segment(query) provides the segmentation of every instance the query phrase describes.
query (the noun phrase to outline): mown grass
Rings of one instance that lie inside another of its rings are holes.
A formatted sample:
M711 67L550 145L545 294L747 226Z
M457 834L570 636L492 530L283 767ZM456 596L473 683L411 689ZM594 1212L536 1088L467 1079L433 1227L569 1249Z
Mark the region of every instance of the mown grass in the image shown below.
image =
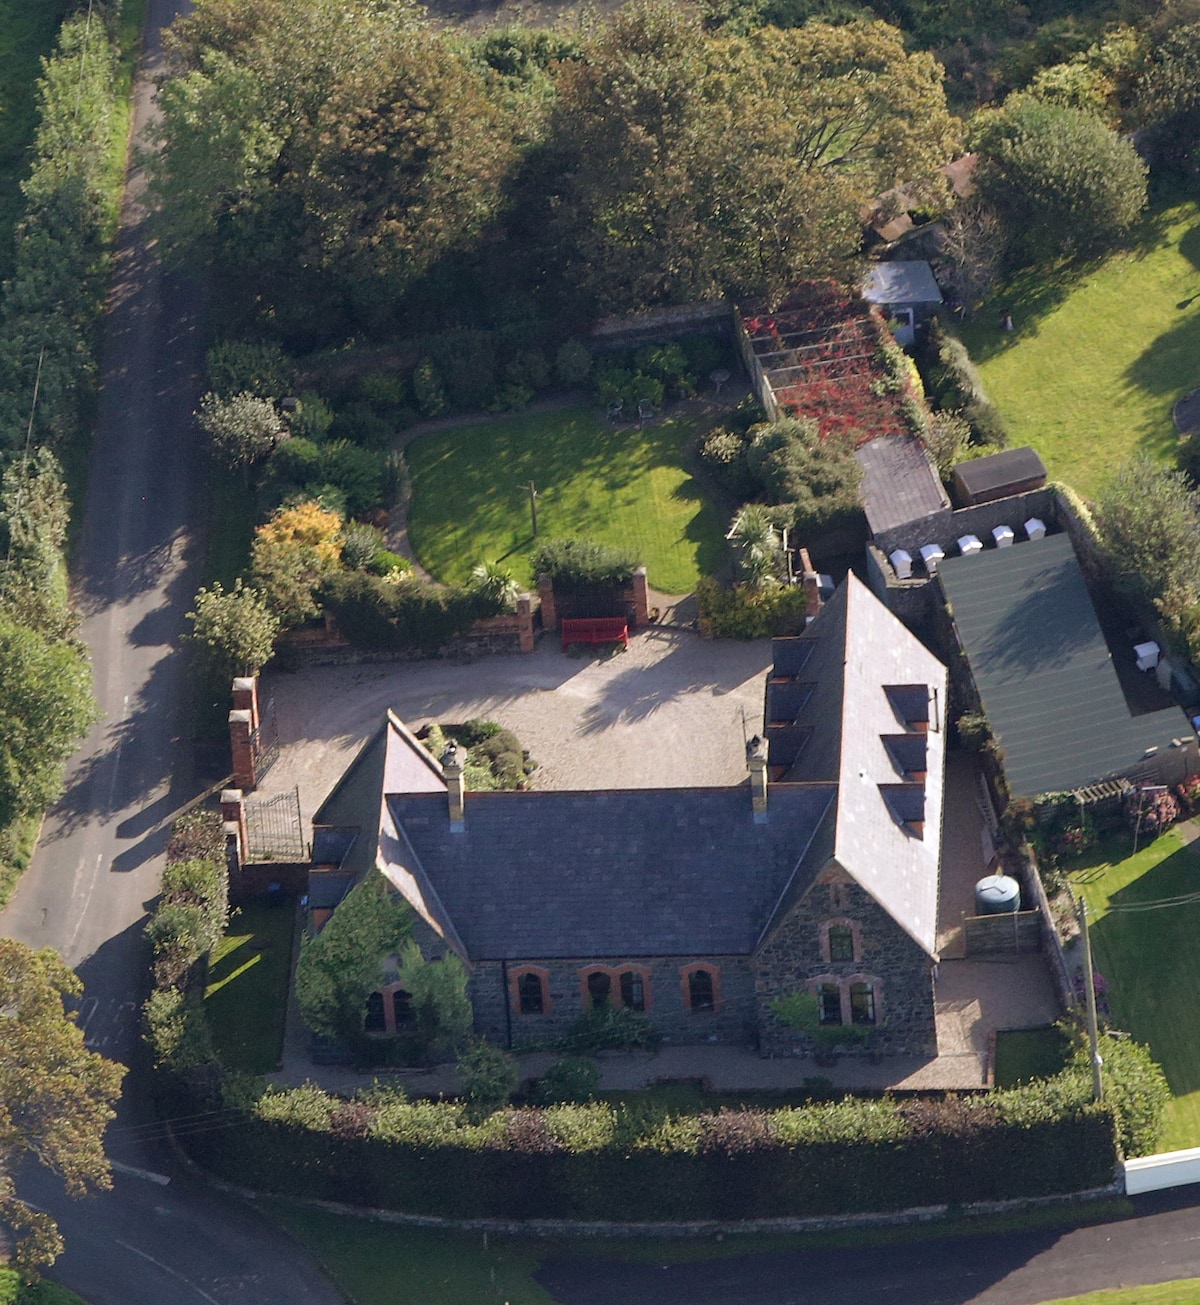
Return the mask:
M998 1031L996 1035L994 1077L997 1088L1013 1087L1040 1078L1051 1077L1063 1069L1069 1048L1066 1038L1056 1027L1038 1029Z
M536 484L540 539L581 537L632 550L647 567L650 586L665 593L689 593L699 577L719 569L725 554L722 523L685 467L684 448L702 427L701 421L667 417L639 427L612 427L591 408L572 408L465 424L418 439L406 451L414 482L409 524L411 542L421 563L440 581L463 582L477 561L502 561L526 585L534 580L528 558L535 544L530 523L529 482Z
M1122 910L1193 893L1200 884L1200 851L1172 829L1133 855L1127 838L1107 840L1072 873L1073 883L1086 899L1092 924L1091 935L1096 968L1105 976L1114 1024L1148 1045L1165 1072L1173 1095L1161 1150L1200 1146L1200 951L1194 943L1200 927L1200 901L1156 909Z
M1173 462L1176 444L1171 412L1174 401L1200 384L1200 199L1177 193L1156 203L1129 249L1092 266L1027 271L1002 288L963 329L964 338L1007 425L1011 446L1031 444L1040 452L1052 479L1064 480L1086 496L1094 494L1117 467L1139 452L1165 463ZM1015 329L1011 335L999 330L1003 311L1012 311Z
M264 1202L269 1212L314 1256L353 1305L400 1305L418 1301L423 1305L480 1305L483 1301L515 1305L553 1305L552 1299L534 1280L538 1267L547 1259L609 1259L655 1265L724 1259L736 1256L828 1248L841 1249L980 1235L980 1220L958 1219L920 1225L815 1234L729 1236L720 1241L710 1238L649 1238L618 1241L510 1238L390 1225L275 1201ZM988 1216L986 1230L989 1234L1074 1227L1129 1217L1132 1208L1128 1201L1110 1201L1082 1207L1035 1210L1020 1215Z
M215 1047L222 1062L231 1069L254 1073L269 1073L276 1069L282 1055L295 917L290 903L276 906L248 905L234 913L225 937L211 958L205 1000Z

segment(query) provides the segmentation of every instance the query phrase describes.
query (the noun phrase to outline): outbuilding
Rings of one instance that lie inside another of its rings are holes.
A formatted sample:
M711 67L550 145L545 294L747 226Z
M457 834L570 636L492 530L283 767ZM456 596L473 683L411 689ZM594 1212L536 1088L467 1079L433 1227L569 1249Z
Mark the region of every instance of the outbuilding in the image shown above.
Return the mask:
M943 297L928 261L905 260L875 263L865 278L862 291L864 299L883 308L890 318L900 324L893 331L897 342L904 346L913 342L916 327L926 321L943 301Z
M1042 488L1046 482L1047 474L1045 466L1034 448L1028 446L1020 448L1004 450L992 455L957 464L953 467L953 492L956 506L961 508L994 501Z

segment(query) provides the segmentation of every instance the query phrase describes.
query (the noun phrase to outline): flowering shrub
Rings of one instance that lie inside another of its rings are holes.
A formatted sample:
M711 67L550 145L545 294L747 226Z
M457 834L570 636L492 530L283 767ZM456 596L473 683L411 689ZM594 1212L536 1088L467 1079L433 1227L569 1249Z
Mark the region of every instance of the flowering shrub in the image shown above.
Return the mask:
M1130 830L1138 830L1142 836L1152 837L1170 827L1180 816L1180 806L1174 795L1165 788L1160 791L1134 790L1126 801L1126 818Z
M1200 806L1200 776L1192 776L1184 780L1175 790L1182 811L1188 815L1195 813Z

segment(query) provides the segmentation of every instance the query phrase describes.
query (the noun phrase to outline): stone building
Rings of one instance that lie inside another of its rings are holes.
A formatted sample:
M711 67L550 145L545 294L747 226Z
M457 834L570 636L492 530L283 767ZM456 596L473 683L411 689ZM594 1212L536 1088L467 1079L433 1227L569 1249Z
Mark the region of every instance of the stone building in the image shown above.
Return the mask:
M763 733L748 749L749 782L733 788L464 793L460 760L451 752L436 762L396 717L390 716L318 813L313 844L345 884L376 866L421 917L423 944L455 951L467 966L477 1033L513 1048L563 1035L594 1004L644 1011L666 1043L749 1043L770 1056L808 1053L810 1038L776 1018L773 1001L798 991L814 992L822 1025L861 1025L872 1051L918 1053L935 1051L933 993L944 756L945 667L852 575L798 638L776 641Z

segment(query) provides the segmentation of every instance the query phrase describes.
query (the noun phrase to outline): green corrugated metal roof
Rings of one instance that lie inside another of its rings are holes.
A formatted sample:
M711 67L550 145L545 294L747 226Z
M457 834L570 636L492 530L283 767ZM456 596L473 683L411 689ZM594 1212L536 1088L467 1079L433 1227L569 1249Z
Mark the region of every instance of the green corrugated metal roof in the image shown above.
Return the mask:
M1178 708L1131 716L1068 535L1062 534L939 563L939 576L989 720L1003 750L1005 769L1013 795L1032 797L1045 792L1065 791L1127 770L1143 759L1149 747L1165 748L1188 727Z

